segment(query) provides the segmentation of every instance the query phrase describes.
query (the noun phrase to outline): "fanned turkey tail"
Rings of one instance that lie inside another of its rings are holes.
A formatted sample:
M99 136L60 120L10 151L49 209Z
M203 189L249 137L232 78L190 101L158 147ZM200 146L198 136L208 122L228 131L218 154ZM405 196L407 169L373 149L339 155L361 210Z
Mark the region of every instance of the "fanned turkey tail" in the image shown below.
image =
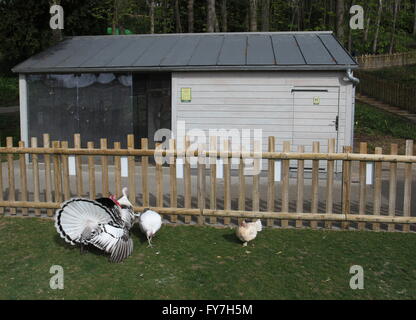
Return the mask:
M57 231L65 241L74 245L78 243L84 243L94 235L98 227L102 225L118 221L117 217L107 208L103 205L95 201L86 199L75 198L67 201L62 204L60 209L56 210L55 221L55 226Z

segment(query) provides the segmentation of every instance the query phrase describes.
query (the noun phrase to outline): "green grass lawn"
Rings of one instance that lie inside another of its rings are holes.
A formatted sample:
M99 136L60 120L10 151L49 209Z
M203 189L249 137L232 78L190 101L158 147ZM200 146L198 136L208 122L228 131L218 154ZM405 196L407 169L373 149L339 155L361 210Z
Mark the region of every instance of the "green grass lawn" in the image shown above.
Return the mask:
M390 143L399 143L399 152L403 153L405 149L405 140L408 139L416 140L416 125L401 117L366 104L358 102L357 101L355 111L355 130L354 134L356 143L354 148L359 149L358 141L369 142L369 150L373 152L375 147L382 147L388 153L390 149Z
M12 218L2 217L0 221L0 299L416 299L416 257L414 253L416 234L333 231L265 229L246 249L237 242L232 229L217 229L209 227L179 226L163 226L154 241L155 247L150 249L136 227L133 232L135 248L132 256L120 264L110 264L105 256L95 249L81 256L78 248L67 244L57 235L52 220L33 218ZM365 290L352 290L349 286L350 277L349 270L352 265L360 265L364 268ZM61 265L64 269L64 290L52 290L49 286L51 265Z

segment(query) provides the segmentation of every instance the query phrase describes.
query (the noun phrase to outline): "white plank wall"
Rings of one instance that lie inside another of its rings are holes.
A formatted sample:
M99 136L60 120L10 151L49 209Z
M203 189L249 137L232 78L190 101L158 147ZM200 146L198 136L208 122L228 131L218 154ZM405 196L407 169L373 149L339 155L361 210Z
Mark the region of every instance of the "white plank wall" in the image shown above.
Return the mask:
M263 129L263 150L267 150L267 136L275 136L277 143L276 150L281 152L283 141L291 141L293 151L297 150L297 145L305 145L305 152L312 152L312 141L319 141L321 145L321 152L327 152L327 139L337 137L334 126L332 136L328 136L328 124L334 120L339 109L339 125L337 151L341 151L343 145L350 145L352 137L351 133L352 125L352 84L343 80L345 74L341 72L191 72L183 73L179 72L172 75L172 127L175 136L177 121L186 121L186 131L193 129L200 129L206 131L210 129ZM181 88L192 88L192 101L182 103L180 97ZM298 92L292 93L292 89L325 89L329 92ZM321 97L319 105L313 105L312 100L315 95ZM312 106L314 111L307 112Z

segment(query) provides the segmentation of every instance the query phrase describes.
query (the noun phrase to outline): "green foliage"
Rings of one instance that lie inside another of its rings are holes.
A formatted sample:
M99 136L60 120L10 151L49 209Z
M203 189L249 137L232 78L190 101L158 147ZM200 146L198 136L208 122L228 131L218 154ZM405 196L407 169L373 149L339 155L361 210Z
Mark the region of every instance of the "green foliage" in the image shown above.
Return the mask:
M11 78L5 77L0 77L0 107L19 106L19 97L18 78L16 77ZM0 114L0 146L4 146L6 141L6 137L10 136L14 138L15 144L19 140L20 132L20 122L19 113L8 113L6 114Z
M365 25L363 30L354 30L352 40L352 51L357 54L362 54L373 53L372 48L377 28L376 24L379 0L358 0L353 3L360 5L364 8ZM394 52L401 52L409 50L416 39L412 34L414 14L414 1L403 0L399 8L396 26L396 35L394 43ZM394 1L383 1L383 5L378 40L377 53L388 53L391 43L393 27ZM366 41L364 36L367 28L368 30L368 37ZM346 20L347 25L349 19Z
M52 44L52 33L49 27L50 16L49 11L51 0L2 0L0 4L0 16L2 23L0 27L0 73L10 73L10 68ZM65 17L64 22L65 28L62 32L63 36L107 34L107 28L114 26L122 31L128 29L137 34L149 33L150 21L148 0L61 0ZM327 0L313 1L302 0L298 1L270 0L270 31L335 30L336 17L334 1ZM355 55L371 53L376 31L376 21L378 9L378 0L358 0L353 3L363 6L365 17L365 30L351 30L351 52ZM416 38L412 35L414 19L414 0L402 0L397 20L394 47L394 51L405 51L416 47ZM248 31L248 0L227 0L227 31L232 32ZM155 0L155 33L172 33L176 31L173 0ZM388 53L392 37L394 1L384 3L376 53ZM207 10L206 1L194 1L194 32L206 32ZM178 0L181 23L183 32L188 32L188 0ZM349 26L349 5L353 2L345 1L345 35L344 44L348 46ZM216 11L219 24L222 30L221 8L222 0L216 0ZM261 1L259 1L258 17L258 29L261 30Z
M0 29L0 52L3 62L1 63L8 67L3 72L10 73L10 67L24 59L38 52L50 44L51 35L51 31L49 27L49 18L50 20L48 0L5 0L0 2L0 16L1 20Z
M377 70L371 71L370 73L383 79L391 80L398 83L403 84L410 87L416 87L416 65L407 65L409 66L395 67L388 68Z
M10 68L29 57L41 51L52 44L52 31L50 28L49 23L51 16L49 12L50 4L50 0L5 0L0 2L0 18L2 22L0 25L0 73L11 74ZM69 1L61 1L64 8L64 24L65 28L63 32L65 36L96 34L105 34L106 18L93 17L94 9L103 5L101 1L97 0L81 1L83 0L73 0Z
M0 146L5 146L6 144L6 137L13 137L14 146L15 144L16 146L20 138L20 120L19 113L8 113L6 114L0 114ZM4 156L0 154L0 163L2 159L3 161Z
M18 218L2 217L0 221L0 299L221 299L416 299L416 275L414 250L416 234L306 230L289 230L265 229L246 247L242 247L241 242L237 241L233 230L228 228L220 229L208 227L176 226L163 226L153 241L155 248L147 248L147 243L137 227L133 228L134 253L121 264L112 264L107 261L107 257L97 250L92 250L81 256L78 248L67 244L58 235L51 220L32 218ZM365 290L350 290L349 283L352 276L349 272L351 265L360 265L364 267ZM49 286L50 275L49 270L52 265L61 265L64 269L64 290L52 290Z
M355 130L357 134L375 135L384 136L391 136L397 138L416 140L416 125L400 117L365 104L357 102L355 110Z
M19 96L19 92L18 81L17 77L0 77L0 107L7 107L13 105L15 106L18 105Z

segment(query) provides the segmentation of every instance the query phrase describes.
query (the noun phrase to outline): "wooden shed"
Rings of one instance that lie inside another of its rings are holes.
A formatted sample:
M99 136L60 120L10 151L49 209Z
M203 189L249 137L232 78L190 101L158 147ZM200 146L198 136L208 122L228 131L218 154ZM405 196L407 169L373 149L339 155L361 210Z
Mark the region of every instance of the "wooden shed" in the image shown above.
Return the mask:
M151 144L155 140L154 133L161 128L172 129L173 135L177 133L178 125L185 122L186 130L235 129L262 129L263 145L267 146L267 136L275 136L280 150L284 141L291 141L294 151L299 144L306 145L306 151L311 151L312 141L321 141L321 151L326 151L328 138L336 138L338 152L345 145L352 145L354 121L354 85L358 80L352 76L352 70L359 66L331 32L272 32L268 33L226 33L108 36L91 36L71 37L17 65L12 71L20 74L20 95L21 137L27 142L30 137L49 132L54 140L71 140L74 133L81 133L85 141L97 141L101 136L113 141L125 141L126 134L135 133L137 142L142 137L149 137Z

